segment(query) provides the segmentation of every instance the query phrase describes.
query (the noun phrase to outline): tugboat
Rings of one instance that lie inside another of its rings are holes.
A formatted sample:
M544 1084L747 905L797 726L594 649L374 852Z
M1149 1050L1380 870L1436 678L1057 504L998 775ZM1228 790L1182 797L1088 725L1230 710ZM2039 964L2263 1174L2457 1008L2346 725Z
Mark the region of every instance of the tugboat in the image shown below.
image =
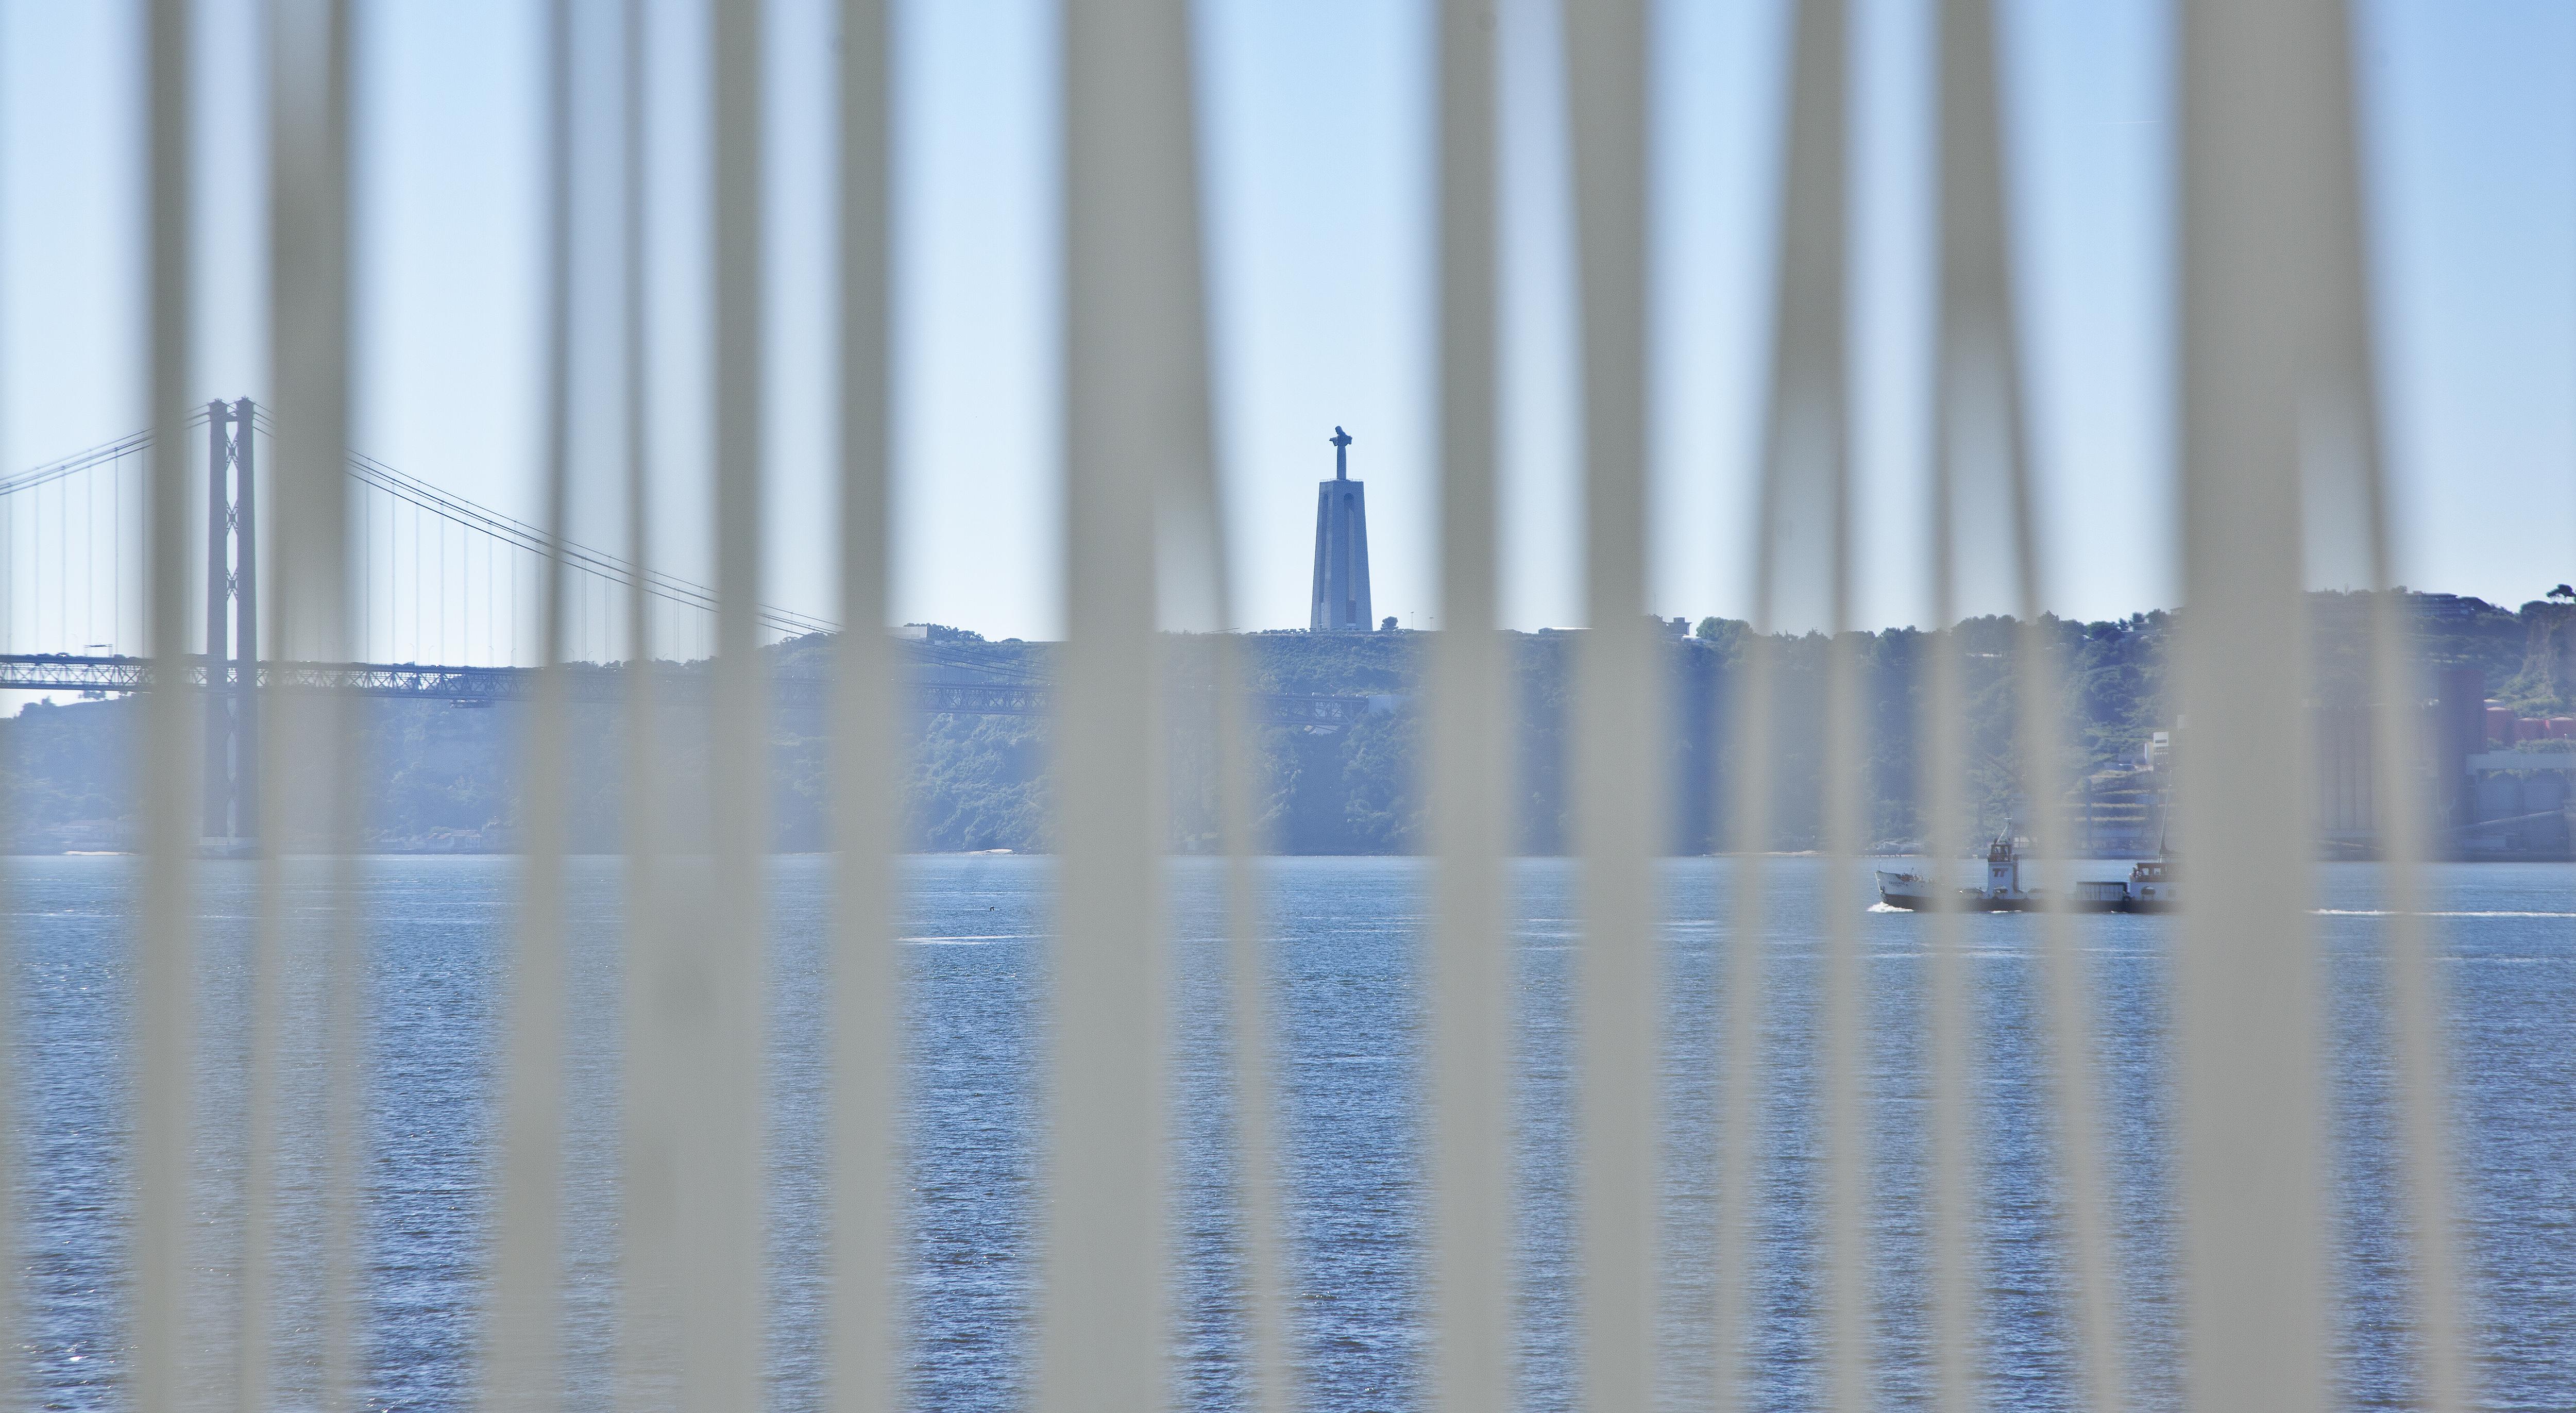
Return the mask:
M2124 911L2146 913L2174 912L2178 907L2170 866L2170 855L2160 851L2157 859L2141 861L2135 864L2126 885L2127 899Z
M2153 859L2136 861L2126 881L2078 881L2073 905L2080 911L2132 913L2167 913L2179 909L2171 869L2171 855L2165 836L2160 834L2157 854Z
M1986 883L1981 887L1961 887L1946 891L1920 873L1876 871L1881 900L1886 906L1913 911L1941 909L1981 912L2010 912L2032 910L2044 905L2044 891L2022 885L2012 822L2007 821L2001 833L1988 845Z
M2177 908L2168 854L2160 853L2155 859L2138 861L2125 881L2078 881L2074 903L2077 911L2131 913L2169 913Z

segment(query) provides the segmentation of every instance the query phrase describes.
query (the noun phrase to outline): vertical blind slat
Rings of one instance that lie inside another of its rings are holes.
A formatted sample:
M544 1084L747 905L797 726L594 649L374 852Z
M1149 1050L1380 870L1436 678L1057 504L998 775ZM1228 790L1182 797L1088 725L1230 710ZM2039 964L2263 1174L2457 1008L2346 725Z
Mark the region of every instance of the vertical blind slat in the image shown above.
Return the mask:
M2418 1337L2416 1406L2434 1413L2465 1408L2474 1390L2462 1340L2448 1131L2449 1087L2441 1040L2447 1004L2440 970L2433 963L2423 864L2430 855L2432 807L2420 768L2426 743L2417 662L2404 604L2395 592L2397 567L2376 375L2378 338L2371 300L2349 9L2337 2L2319 14L2317 119L2323 127L2317 170L2320 180L2309 268L2318 284L2320 367L2331 410L2345 418L2351 459L2330 493L2359 500L2372 595L2368 621L2373 781L2387 911L2387 1022L2391 1033L2407 1245Z
M2072 860L2073 837L2059 768L2064 710L2054 644L2041 617L2045 605L2031 493L2000 122L1997 37L1991 0L1945 0L1942 17L1941 258L1941 362L1936 410L1936 496L1945 515L1962 502L2007 505L2019 639L2014 664L2018 762L2033 833ZM2058 1136L2064 1234L2072 1278L2076 1376L2092 1409L2117 1413L2127 1398L2118 1341L2116 1264L2111 1246L2096 1105L2098 1090L2087 980L2071 912L2056 906L2038 916L2051 1107ZM1969 1261L1980 1242L1972 1225L1952 1237L1949 1301L1972 1299ZM1954 562L1961 546L1946 527L1941 537L1945 586L1936 619L1946 626L1956 617ZM1961 785L1963 721L1954 714L1939 733L1951 789ZM1945 709L1958 712L1959 646L1953 645L1937 661L1952 683L1942 695ZM1951 1363L1951 1377L1974 1379L1976 1349L1972 1325L1964 1363ZM1955 836L1935 835L1934 858L1955 857ZM1956 804L1937 806L1936 828L1955 828ZM1958 1303L1953 1320L1972 1321L1973 1309ZM2061 895L2072 889L2071 874L2054 885Z
M1663 826L1655 745L1662 696L1656 637L1646 621L1645 318L1646 10L1640 0L1591 0L1562 9L1570 121L1581 339L1586 632L1577 647L1573 756L1583 931L1577 985L1583 1399L1592 1410L1648 1408L1655 1388L1659 1112L1659 880L1654 868Z
M1964 686L1957 625L1961 482L1975 479L1975 448L1962 440L1973 434L1976 409L1962 405L1973 392L1972 350L1959 348L1977 291L1970 247L1982 231L1970 206L1986 151L1975 146L1979 104L1993 102L1978 27L1987 17L1978 0L1943 0L1938 41L1939 79L1940 244L1931 446L1932 594L1920 759L1925 875L1936 900L1954 884L1952 873L1967 841L1962 827L1967 806ZM1979 1365L1971 1269L1973 1245L1976 1148L1968 1097L1974 1085L1973 1024L1962 971L1962 910L1936 907L1927 920L1930 938L1924 961L1926 1081L1929 1089L1926 1186L1934 1406L1943 1413L1962 1413L1975 1402Z
M715 918L692 942L690 983L701 1045L688 1083L696 1099L684 1139L695 1179L684 1187L686 1315L682 1403L696 1413L753 1408L759 1399L763 1364L763 1183L766 1128L763 1084L762 1007L766 974L767 782L767 689L757 605L764 574L762 527L765 461L764 166L764 5L758 0L730 0L715 7L713 30L714 465L718 598L710 749Z
M672 1094L678 1066L664 1002L671 992L675 931L670 915L666 813L673 806L662 768L668 736L662 716L652 611L652 479L654 471L647 346L651 313L647 265L650 15L644 0L627 0L620 8L620 392L629 562L626 610L630 636L630 668L625 685L624 917L620 1007L619 1270L614 1376L618 1407L636 1410L666 1406L677 1285L677 1145Z
M570 0L552 0L546 13L546 435L545 492L547 543L537 688L523 771L524 864L504 1011L502 1103L484 1403L504 1409L542 1410L560 1403L559 1319L562 1228L562 1141L565 1002L565 893L569 726L565 656L570 584L562 547L570 508L573 224L574 22Z
M325 1134L323 1213L322 1398L344 1402L358 1383L358 1229L364 942L355 894L362 797L354 701L344 692L268 694L277 740L307 749L265 751L260 758L260 897L254 946L244 1144L246 1149L235 1400L246 1411L274 1402L271 1338L279 1077L293 879L282 856L302 839L323 843L320 907L303 910L318 923L324 958ZM297 0L270 12L269 169L270 268L294 277L272 279L272 364L278 416L266 470L278 533L272 553L278 658L330 662L354 657L348 457L349 315L349 69L352 16L344 0ZM307 762L318 763L318 782L296 783ZM246 416L238 433L246 443L253 433Z
M1059 678L1058 875L1045 1292L1037 1405L1043 1409L1158 1408L1165 1402L1166 1235L1164 1217L1167 1050L1158 660L1155 648L1156 501L1207 449L1188 12L1183 0L1075 0L1064 9L1065 397L1066 635Z
M843 0L840 11L841 619L831 754L837 847L830 1026L834 1047L832 1406L848 1413L888 1413L900 1404L904 1315L900 1300L902 1141L903 977L893 948L900 884L895 866L898 736L895 727L897 662L888 633L890 400L888 15L885 0Z
M1976 405L1976 395L1991 386L1991 368L1979 366L1979 320L1987 316L1984 260L1992 255L1988 188L1993 175L1991 19L1983 0L1944 0L1938 34L1940 223L1932 447L1932 637L1925 677L1924 789L1926 876L1939 897L1968 841L1962 828L1967 807L1963 646L1957 636L1962 493L1975 484L1996 447L1988 432L1995 408ZM1930 1092L1927 1185L1935 1405L1946 1413L1961 1413L1977 1403L1980 1347L1973 1278L1977 1146L1969 1098L1976 1084L1974 1030L1961 956L1964 913L1937 907L1928 920L1932 943L1925 960L1927 1078Z
M1823 1152L1821 1286L1825 1405L1857 1410L1869 1397L1862 1101L1863 978L1859 966L1852 858L1857 848L1856 652L1848 637L1850 568L1844 346L1847 7L1843 0L1800 0L1794 19L1779 248L1771 396L1758 530L1755 631L1772 631L1783 606L1830 633L1822 727L1823 932L1817 1017ZM1768 739L1741 739L1737 758L1769 749Z
M2301 1413L2326 1406L2321 1187L2320 992L2305 895L2311 874L2301 565L2299 405L2307 374L2304 236L2310 234L2316 60L2327 0L2191 0L2181 8L2180 447L2183 614L2175 648L2180 721L2174 832L2187 842L2193 900L2179 919L2174 1004L2183 1193L2188 1396L2196 1406Z
M154 424L148 566L150 651L171 682L150 696L143 778L146 857L136 940L132 1168L135 1191L130 1246L133 1397L141 1413L174 1413L183 1398L181 1341L185 1318L191 1022L193 837L190 826L198 817L195 749L188 730L196 696L177 688L177 665L187 652L192 472L187 399L193 324L190 239L196 206L191 170L192 8L185 0L153 0L147 12L149 319L147 385Z
M1429 660L1428 813L1435 860L1430 998L1432 1404L1446 1413L1487 1413L1512 1406L1510 978L1505 860L1512 825L1504 644L1499 632L1497 472L1496 26L1494 0L1443 0L1439 14L1439 618Z

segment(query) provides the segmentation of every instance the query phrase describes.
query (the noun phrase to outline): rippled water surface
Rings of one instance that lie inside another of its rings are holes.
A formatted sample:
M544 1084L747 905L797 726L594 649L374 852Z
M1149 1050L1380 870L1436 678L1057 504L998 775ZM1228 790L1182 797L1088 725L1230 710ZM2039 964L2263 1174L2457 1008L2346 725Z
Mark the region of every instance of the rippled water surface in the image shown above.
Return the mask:
M1418 960L1424 868L1406 860L1306 859L1269 864L1296 1345L1308 1404L1338 1411L1419 1406L1422 1333ZM1050 864L1017 857L915 859L902 931L911 990L911 1361L917 1407L1006 1410L1025 1403L1035 1271L1039 1023ZM499 858L377 858L363 864L368 952L360 1349L373 1404L412 1409L467 1405L488 1169L495 960L507 940L515 866ZM2576 869L2480 864L2437 870L2434 925L2452 1009L2453 1117L2485 1400L2502 1407L2576 1407ZM119 1407L126 858L11 859L28 1371L49 1407ZM2012 1408L2071 1407L2042 1055L2035 1036L2034 918L1965 919L1978 1017L1982 1344L1992 1402ZM2330 959L2338 1373L2350 1404L2392 1407L2406 1392L2402 1246L2396 1224L2373 870L2345 864L2322 871L2316 924ZM1760 1187L1752 1244L1724 1261L1750 1282L1765 1406L1807 1407L1813 1399L1814 994L1822 865L1770 861ZM1236 1406L1242 1357L1214 871L1190 862L1177 871L1175 1396L1187 1407ZM2110 1132L2133 1386L2148 1407L2176 1396L2164 1001L2171 918L2085 918ZM1564 864L1522 864L1518 942L1522 1373L1529 1408L1568 1407L1572 1382L1568 994L1576 899ZM1714 1255L1711 1125L1731 862L1667 865L1665 1365L1674 1406L1704 1402ZM778 862L772 999L772 1384L777 1407L816 1407L823 1242L819 935L827 891L823 860ZM1887 1407L1920 1403L1925 1391L1921 991L1926 920L1877 912L1861 918L1872 1018L1875 1370ZM567 1375L575 1406L606 1407L614 1306L618 882L613 861L578 863L567 1248ZM197 1356L208 1393L231 1381L238 1311L221 1296L239 1276L242 1035L251 866L208 863L198 1031ZM306 937L293 958L282 1088L276 1403L302 1402L327 1328L318 1255L330 1230L321 1140L330 1066L319 1004L324 954Z

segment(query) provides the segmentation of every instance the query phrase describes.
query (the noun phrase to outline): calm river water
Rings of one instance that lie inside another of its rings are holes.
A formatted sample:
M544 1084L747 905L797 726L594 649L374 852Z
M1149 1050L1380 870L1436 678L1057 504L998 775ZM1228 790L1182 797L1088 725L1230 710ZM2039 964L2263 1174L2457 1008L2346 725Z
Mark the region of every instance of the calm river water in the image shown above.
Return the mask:
M1307 1406L1341 1411L1419 1407L1421 1354L1417 959L1425 870L1411 860L1296 859L1268 865L1283 1064L1295 1333ZM1035 1074L1050 864L1036 858L915 859L903 933L912 987L912 1358L916 1406L943 1411L1023 1406L1034 1294ZM373 1407L465 1407L488 1191L494 969L510 916L515 865L491 858L375 858L364 863L373 965L367 1047L362 1352ZM2485 1399L2492 1407L2576 1407L2576 868L2479 864L2436 870L2433 910L2451 1005L2458 1159ZM26 1371L47 1407L119 1407L125 905L134 861L78 857L8 860L24 1160ZM1968 918L1979 1019L1983 1340L1991 1402L2010 1409L2068 1407L2066 1350L2036 1033L2032 919ZM2395 1239L2373 870L2344 864L2321 871L2318 928L2331 957L2339 1368L2349 1404L2392 1407L2405 1393L2401 1251ZM2086 918L2112 1127L2132 1382L2146 1407L2173 1403L2173 1263L2164 1010L2170 918ZM1213 870L1179 867L1176 1399L1184 1407L1235 1407L1241 1393ZM1819 865L1775 859L1757 1277L1764 1406L1811 1406L1812 1009ZM1568 1016L1573 874L1559 862L1520 866L1522 1302L1525 1406L1570 1404ZM823 859L777 863L772 1126L773 1404L816 1407L821 1238L818 936L826 895ZM1666 1381L1674 1407L1704 1402L1710 1308L1714 949L1725 939L1727 863L1668 863ZM1877 912L1864 918L1872 1002L1877 1367L1885 1407L1923 1400L1921 918ZM568 1374L574 1407L605 1407L614 1241L616 863L578 863L574 1127L569 1137ZM209 863L202 993L198 1263L210 1291L227 1282L239 1236L240 1034L251 867ZM286 1099L278 1402L301 1402L318 1345L319 961L296 964ZM234 1312L201 1300L203 1390L223 1388Z

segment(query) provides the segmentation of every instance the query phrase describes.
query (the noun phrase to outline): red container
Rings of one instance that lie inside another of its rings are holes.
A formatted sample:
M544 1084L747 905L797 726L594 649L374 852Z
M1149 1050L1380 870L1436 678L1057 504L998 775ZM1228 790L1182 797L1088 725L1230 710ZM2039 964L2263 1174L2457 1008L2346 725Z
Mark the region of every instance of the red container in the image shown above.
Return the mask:
M2549 739L2576 739L2576 717L2561 716L2548 719L2546 723L2546 734Z
M2515 720L2515 740L2520 741L2528 741L2544 739L2547 732L2547 724L2543 719L2526 717Z
M2515 725L2516 717L2512 710L2488 701L2484 709L2486 739L2491 742L2509 743L2516 739Z

